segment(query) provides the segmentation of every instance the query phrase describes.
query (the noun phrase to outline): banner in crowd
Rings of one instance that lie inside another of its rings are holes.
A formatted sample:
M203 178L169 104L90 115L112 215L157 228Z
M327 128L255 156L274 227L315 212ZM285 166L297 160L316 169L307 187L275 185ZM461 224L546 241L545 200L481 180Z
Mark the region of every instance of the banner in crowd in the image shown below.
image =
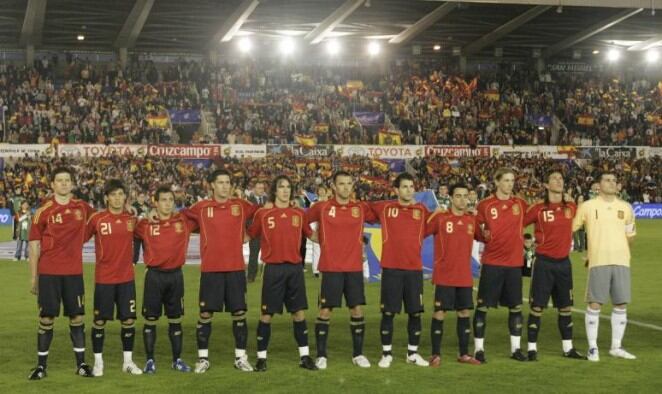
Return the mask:
M131 144L114 144L110 145L98 144L60 144L58 147L58 155L62 156L77 157L108 157L116 155L123 156L145 156L147 152L147 145Z
M167 128L168 126L169 118L167 114L158 114L156 115L147 115L146 117L147 123L148 121L149 126L157 128Z
M13 225L13 216L11 213L10 209L8 209L2 208L4 209L0 209L0 225L4 226L9 225Z
M379 126L383 125L385 120L385 116L383 112L354 112L353 115L363 127L370 126Z
M222 154L224 157L243 158L262 158L266 157L267 153L267 146L263 144L259 145L237 144L230 145L222 145Z
M569 154L560 152L556 146L516 146L504 145L502 146L491 146L490 148L491 154L495 157L507 156L510 157L524 158L543 157L553 159L567 159Z
M527 115L526 116L526 120L530 123L536 126L541 127L551 127L553 123L553 117L549 115L539 114L529 114Z
M14 158L25 157L26 153L30 157L45 155L51 157L55 155L56 150L51 144L8 144L4 143L0 145L0 157L5 158L13 157Z
M633 204L633 209L635 216L635 218L640 219L662 219L662 204L654 204L638 203Z
M633 159L637 158L637 149L634 147L578 147L577 149L576 158L581 159Z
M372 145L334 145L334 149L337 155L343 157L361 156L364 157L386 159L412 159L426 156L425 155L425 146L421 145L380 146Z
M557 63L552 63L547 65L547 69L550 71L569 73L578 73L591 72L596 70L596 67L592 64L580 62L561 62Z
M378 145L402 145L402 137L399 132L395 132L383 130L378 131Z
M169 112L171 123L176 124L197 124L201 123L201 112L198 110L188 109L182 110L174 109L170 109Z
M470 146L454 146L432 145L427 145L425 148L425 156L429 157L434 156L439 156L452 158L471 157L490 157L490 146L478 146L472 149Z
M148 145L147 154L151 156L169 157L172 158L188 159L213 158L221 156L221 145L208 145Z

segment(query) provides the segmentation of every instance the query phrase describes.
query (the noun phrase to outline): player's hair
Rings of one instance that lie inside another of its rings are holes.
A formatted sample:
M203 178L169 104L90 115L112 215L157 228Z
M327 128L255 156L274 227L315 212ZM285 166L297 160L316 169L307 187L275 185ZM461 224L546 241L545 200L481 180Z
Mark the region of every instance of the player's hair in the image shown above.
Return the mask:
M617 180L618 182L618 176L615 171L611 170L607 170L600 172L596 178L596 181L599 183L605 175L613 175Z
M553 169L549 171L548 171L545 176L545 183L549 183L550 178L553 174L557 173L561 175L565 182L565 177L563 171L559 169ZM550 203L549 194L549 190L545 190L544 197L544 207L548 207ZM562 197L562 204L564 207L567 203L567 202L565 198L565 194L563 194Z
M159 199L161 194L165 194L168 193L172 194L174 200L175 195L170 185L160 185L156 190L154 194L154 198L157 202Z
M506 167L500 167L502 168L498 168L494 174L494 178L496 181L500 181L503 176L507 174L513 174L513 176L515 176L515 172L512 168Z
M125 185L121 180L117 179L111 179L107 181L106 182L104 186L104 195L107 196L111 193L117 190L122 190L126 195L127 193L127 189Z
M58 166L52 170L50 175L51 177L51 182L53 182L58 174L67 173L70 177L73 183L74 180L74 175L75 177L74 171L71 167L63 166Z
M338 177L343 176L350 177L350 178L352 177L350 173L346 171L342 170L335 172L332 177L332 181L334 185L335 184Z
M408 180L415 183L415 179L411 174L404 172L397 176L393 182L393 187L398 188L400 187L402 181L404 180Z
M452 197L456 189L461 189L459 188L467 189L468 192L469 190L469 189L467 185L463 183L458 183L451 185L449 189L449 195Z
M230 172L225 169L217 169L210 173L207 178L207 182L211 184L211 183L215 182L218 177L221 176L226 176L230 179L231 185L234 185L234 182L230 173Z
M528 233L525 233L524 235L524 239L527 240L532 240L533 238L532 234Z
M276 197L276 193L278 188L278 184L283 180L287 181L291 189L290 200L293 200L294 196L295 185L294 185L289 177L285 175L278 175L272 182L270 188L270 200L275 203Z

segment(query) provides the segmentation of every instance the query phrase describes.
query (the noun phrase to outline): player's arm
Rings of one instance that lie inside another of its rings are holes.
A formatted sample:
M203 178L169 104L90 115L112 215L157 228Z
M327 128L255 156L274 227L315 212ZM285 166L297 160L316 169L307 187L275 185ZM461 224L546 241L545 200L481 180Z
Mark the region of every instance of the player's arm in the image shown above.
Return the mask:
M370 224L375 224L380 223L381 218L380 217L380 211L382 208L383 201L376 201L374 202L366 202L366 212L371 210L370 214L366 213L366 222Z
M143 240L145 240L147 236L147 230L148 222L147 220L143 218L138 220L134 233L134 237Z
M255 239L260 237L262 230L262 224L263 210L259 209L254 216L254 220L248 228L246 232L250 240L251 239Z
M38 292L38 263L41 251L41 242L42 236L46 229L48 216L43 214L43 208L37 210L33 220L29 235L29 256L28 260L30 269L30 277L31 283L30 292L36 295Z
M302 230L304 236L314 242L319 243L318 236L317 232L312 230L309 223L305 222L307 221L303 218L303 211L302 213L302 227L303 225Z
M430 215L426 222L425 235L426 237L432 235L437 234L438 230L439 217L440 213L441 212L435 212Z
M316 243L319 243L319 225L316 230L312 230L312 223L319 223L321 220L321 209L322 203L316 203L311 206L304 214L304 228L308 227L313 231L313 235L307 238Z
M632 244L636 235L636 231L635 218L631 205L628 208L628 213L626 218L625 231L626 236L629 243L630 244Z
M475 220L476 225L474 231L474 239L481 242L485 243L489 242L490 238L490 231L486 220L485 213L485 204L480 204L477 206L476 221Z
M572 226L572 230L573 232L577 231L583 227L585 223L586 211L585 207L586 205L587 204L583 203L578 206L577 211L573 220Z
M537 222L538 218L538 214L539 212L537 208L539 204L536 204L529 206L524 217L523 223L523 227L525 227L525 228L531 224Z

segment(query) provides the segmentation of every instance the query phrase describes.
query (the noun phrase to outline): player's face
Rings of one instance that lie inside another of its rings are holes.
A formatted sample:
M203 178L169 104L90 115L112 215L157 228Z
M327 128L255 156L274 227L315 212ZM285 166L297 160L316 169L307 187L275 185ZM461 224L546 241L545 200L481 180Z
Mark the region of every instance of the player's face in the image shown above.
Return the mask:
M335 181L333 185L334 190L337 196L342 200L346 200L350 198L353 190L353 181L351 177L345 176L338 176Z
M214 197L218 199L226 199L230 197L232 189L231 181L229 176L225 175L219 175L211 184L214 193Z
M468 194L468 200L472 202L475 202L477 199L477 192L474 190L470 190Z
M145 202L145 198L146 198L145 194L141 193L137 195L137 200L139 204L143 204Z
M412 202L414 198L415 189L413 181L409 180L401 180L399 187L395 189L396 194L401 202L408 203Z
M531 248L532 244L533 244L533 240L531 239L525 239L524 242L525 247L530 248Z
M123 210L126 200L126 195L122 189L118 189L111 192L107 195L108 207L113 210Z
M255 185L255 194L259 196L262 196L264 193L265 189L264 184L260 183L259 183Z
M29 209L29 204L27 202L23 202L21 206L22 212L26 213Z
M559 173L554 172L550 175L547 182L546 187L550 192L555 193L563 193L564 189L564 183L563 176Z
M617 192L617 181L615 176L611 174L604 174L601 178L599 185L599 189L602 194L609 195L615 195Z
M327 198L327 192L325 188L319 188L318 191L318 199L323 200Z
M282 203L289 203L291 198L292 190L292 186L287 180L283 179L278 182L276 190L276 200Z
M156 203L158 213L166 216L171 214L174 210L174 206L175 198L173 193L169 192L167 193L160 193L159 197Z
M440 186L439 191L439 195L442 196L447 196L448 194L448 187L446 186Z
M591 184L591 191L595 193L599 193L600 191L600 183L598 182Z
M514 174L510 173L506 173L499 179L495 181L496 186L498 191L504 194L511 194L514 186L515 178Z
M73 184L70 173L58 173L55 177L51 183L51 186L55 194L61 196L66 196L70 194L73 188Z
M467 189L463 188L457 188L453 190L452 200L451 198L452 207L458 210L463 211L467 208L468 197L469 193Z

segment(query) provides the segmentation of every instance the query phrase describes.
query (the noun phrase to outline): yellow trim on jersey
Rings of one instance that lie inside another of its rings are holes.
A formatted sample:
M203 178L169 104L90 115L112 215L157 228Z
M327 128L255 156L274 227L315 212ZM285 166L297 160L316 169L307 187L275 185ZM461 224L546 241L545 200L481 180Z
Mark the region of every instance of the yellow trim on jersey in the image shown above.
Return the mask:
M52 200L49 200L41 207L36 210L33 220L33 224L38 224L41 213L52 206L53 202Z

